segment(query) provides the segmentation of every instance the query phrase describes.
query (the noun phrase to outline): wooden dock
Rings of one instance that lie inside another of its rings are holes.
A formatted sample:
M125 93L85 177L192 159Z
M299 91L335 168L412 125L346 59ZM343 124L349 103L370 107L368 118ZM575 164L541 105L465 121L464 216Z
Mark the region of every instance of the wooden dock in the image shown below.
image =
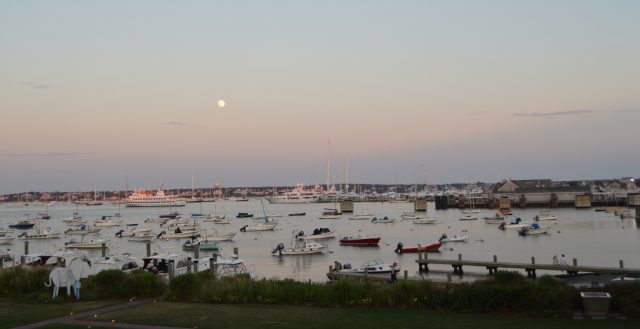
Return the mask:
M457 260L445 259L432 259L428 258L426 253L419 253L419 259L417 260L419 272L428 272L430 264L448 265L452 266L454 274L463 275L463 266L469 266L484 267L488 270L490 275L494 273L499 269L525 269L529 278L536 278L536 270L556 271L574 275L581 273L606 274L640 276L640 269L625 268L622 260L619 260L619 267L579 266L575 257L571 265L540 264L535 262L535 257L531 257L531 263L498 262L497 258L494 254L492 261L485 261L463 260L460 253Z

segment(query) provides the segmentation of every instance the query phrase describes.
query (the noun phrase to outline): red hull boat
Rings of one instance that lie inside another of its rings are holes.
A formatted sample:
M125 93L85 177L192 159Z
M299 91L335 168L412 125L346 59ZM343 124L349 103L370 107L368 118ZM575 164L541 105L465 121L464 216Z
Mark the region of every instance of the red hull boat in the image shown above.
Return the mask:
M378 246L379 240L380 242L381 237L343 237L340 241L340 245L366 246Z
M406 253L427 252L440 252L440 250L443 244L444 243L440 242L438 243L426 246L422 246L410 248L404 248L399 244L398 248L395 251L400 254Z

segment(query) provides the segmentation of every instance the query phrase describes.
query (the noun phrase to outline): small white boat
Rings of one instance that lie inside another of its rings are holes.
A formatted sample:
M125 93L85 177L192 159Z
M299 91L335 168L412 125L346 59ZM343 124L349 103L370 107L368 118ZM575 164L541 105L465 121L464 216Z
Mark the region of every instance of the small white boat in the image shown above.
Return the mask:
M116 233L115 234L116 237L129 237L133 236L137 234L147 233L151 234L152 229L148 228L139 228L138 229L137 224L128 224L125 230L121 230Z
M209 234L202 238L206 241L229 241L233 239L235 237L236 233L220 233L216 231L218 230L214 230L213 234Z
M239 229L242 232L261 231L265 231L274 230L276 226L276 224L257 223L253 223L255 224L246 225Z
M380 259L373 259L375 260L370 260L366 262L359 268L352 268L350 263L341 264L340 266L343 267L337 272L344 273L365 273L365 270L368 274L385 273L391 273L392 269L392 266L386 263ZM400 271L400 266L396 266L396 271Z
M494 217L484 217L485 223L490 224L500 224L504 222L504 216L501 215L500 212L497 212Z
M92 228L88 226L83 225L76 229L74 229L70 228L65 231L64 232L65 235L85 235L97 233L102 229L98 228Z
M71 227L79 227L87 225L88 221L84 219L81 218L76 220L66 222L65 225Z
M350 220L370 220L374 218L374 215L369 213L363 213L359 214L353 214L355 215L348 218Z
M325 210L319 218L320 219L340 219L342 214L342 212L332 208L325 208Z
M335 238L336 236L336 231L331 230L328 228L317 228L313 230L312 234L306 235L304 235L304 232L300 231L298 234L298 239L303 240L307 239L308 240L318 240L322 239Z
M225 215L221 216L215 216L211 218L205 219L203 219L203 222L211 222L215 224L229 224L231 223L231 219L227 219L226 220Z
M529 226L520 228L517 233L522 236L546 234L549 230L551 228L547 227L541 227L536 223L534 223Z
M5 235L1 237L0 238L0 244L8 244L12 243L15 239L15 237L11 235Z
M177 230L171 233L167 233L166 231L162 231L157 237L159 239L175 239L190 238L197 234L197 232L193 231L184 232L182 231Z
M138 233L133 235L128 238L128 241L133 242L151 242L155 240L155 236L151 233L147 232L148 233Z
M464 209L462 212L465 214L475 214L480 213L480 211L476 209Z
M404 212L401 214L401 218L405 220L415 220L422 219L425 217L421 216L420 216L414 212Z
M498 227L500 230L513 229L517 229L530 226L529 222L522 221L519 217L514 220L514 221L509 223L505 222L501 223Z
M103 242L108 249L109 247L109 241L102 238L93 238L86 241L82 241L78 242L76 239L72 239L64 245L66 249L98 249L102 248Z
M465 242L467 241L469 237L465 235L463 236L455 235L451 237L449 237L445 234L444 234L440 237L439 241L444 243L451 242Z
M534 219L534 221L542 221L557 220L557 217L548 212L541 212L540 214L535 216Z
M18 236L18 239L55 239L60 238L61 233L59 232L55 232L51 231L51 229L47 227L48 228L42 228L36 229L36 233L34 234L28 234L27 232L23 232L22 234Z
M380 218L374 217L371 221L371 223L393 223L397 221L397 218L390 218L386 216Z
M94 222L94 226L99 227L114 227L122 225L123 221L120 219L113 218L110 216L103 216L102 218Z
M438 220L433 218L417 218L419 219L414 219L413 222L415 224L437 224L438 222Z
M67 223L70 222L79 221L83 219L83 218L76 213L73 213L75 214L71 217L65 218L64 217L63 222Z
M288 248L284 248L284 245L281 243L278 244L275 249L272 250L272 254L277 256L290 255L305 255L323 253L327 247L317 242L306 239L305 240L292 243L292 247Z
M475 215L471 214L467 214L460 217L460 220L476 220L479 218Z

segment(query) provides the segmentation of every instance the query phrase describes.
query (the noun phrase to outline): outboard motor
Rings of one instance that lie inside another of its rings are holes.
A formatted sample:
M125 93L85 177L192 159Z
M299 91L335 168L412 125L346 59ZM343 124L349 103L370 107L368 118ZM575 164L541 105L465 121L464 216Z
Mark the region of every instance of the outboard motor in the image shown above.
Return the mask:
M165 233L166 235L166 231L161 231L157 236L156 238L160 239Z
M402 254L403 243L401 242L399 242L396 247L395 252L399 254Z
M342 265L342 269L348 269L348 270L352 269L352 267L351 263L346 263Z
M116 233L115 234L116 237L122 237L122 232L123 234L124 230L121 230Z
M329 233L330 231L330 229L328 228L322 228L322 233Z
M240 228L241 233L242 232L246 232L246 227L249 225L246 225Z
M176 234L182 233L182 230L181 232L180 227L177 227L175 231Z
M284 245L283 243L280 243L272 250L272 254L276 254L274 253L278 252L280 257L282 254L282 250L284 249Z
M443 233L441 237L440 236L439 241L441 241L447 239L447 237L446 233Z
M23 237L27 235L27 232L24 232L17 237Z
M313 230L313 235L317 235L321 233L321 229L316 228L316 229Z
M297 236L300 237L304 236L304 230L303 232L302 230L298 232Z
M503 222L497 227L501 230L505 230L506 228L506 224Z

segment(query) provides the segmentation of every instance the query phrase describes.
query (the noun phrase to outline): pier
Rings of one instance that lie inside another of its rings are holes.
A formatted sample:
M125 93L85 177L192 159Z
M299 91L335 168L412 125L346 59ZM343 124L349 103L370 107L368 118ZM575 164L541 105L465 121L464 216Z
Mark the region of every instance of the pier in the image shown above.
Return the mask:
M453 269L454 274L463 275L463 266L468 266L483 267L487 269L490 275L494 274L498 269L524 269L527 273L527 277L532 278L536 278L536 271L539 270L565 272L571 275L576 275L580 273L605 274L623 275L640 276L640 269L625 268L623 260L619 260L619 267L579 266L575 257L571 265L566 265L544 264L536 263L535 257L531 257L531 263L498 262L496 254L493 256L493 260L487 261L463 260L461 254L458 254L458 259L429 259L426 253L419 253L419 259L415 261L418 265L419 272L429 272L429 264L450 265Z

